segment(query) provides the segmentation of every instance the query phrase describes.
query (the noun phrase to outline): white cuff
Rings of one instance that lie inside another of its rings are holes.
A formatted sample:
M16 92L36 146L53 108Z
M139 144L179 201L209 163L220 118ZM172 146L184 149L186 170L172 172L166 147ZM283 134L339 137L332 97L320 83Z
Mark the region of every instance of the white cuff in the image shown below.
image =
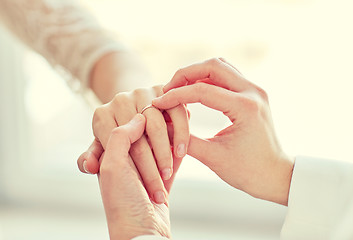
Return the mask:
M288 204L288 210L285 222L282 229L281 235L281 239L286 240L299 239L304 240L321 239L319 240L332 239L349 239L338 237L344 234L352 234L352 227L345 228L345 223L347 226L347 220L352 221L353 215L353 164L346 162L337 161L304 157L297 157L295 163L290 189Z

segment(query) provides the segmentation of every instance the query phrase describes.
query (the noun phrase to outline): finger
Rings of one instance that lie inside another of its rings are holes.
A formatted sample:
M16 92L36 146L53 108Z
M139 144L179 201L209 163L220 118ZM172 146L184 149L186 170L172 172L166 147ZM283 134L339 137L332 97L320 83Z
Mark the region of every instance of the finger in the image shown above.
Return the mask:
M218 59L232 67L233 68L241 75L243 75L235 66L230 63L224 58L223 59L222 57Z
M166 191L163 184L155 159L148 143L144 135L140 139L133 144L130 150L130 154L133 160L135 165L138 170L143 181L145 187L151 198L157 203L166 203Z
M186 108L185 105L180 105L176 107L168 110L167 110L170 117L171 118L174 129L173 143L174 149L174 155L180 158L183 158L186 154L189 141L190 134L189 131L189 122L188 113Z
M197 137L193 135L190 136L190 141L188 151L188 155L189 155L197 159L211 169L213 169L216 164L215 162L211 162L215 159L217 159L217 152L215 152L215 149L220 149L215 146L216 143L212 142L209 140L202 139Z
M181 164L183 158L179 158L174 156L173 161L173 173L170 179L164 181L164 185L166 190L169 195L170 193L170 191L176 175L179 168Z
M172 173L172 166L173 162L169 139L168 135L167 126L162 113L156 108L152 107L147 109L144 113L146 120L146 132L151 143L153 151L157 164L159 170L163 180L167 180L171 177Z
M162 109L170 109L180 104L196 103L200 103L215 110L222 111L225 115L229 117L232 122L235 120L239 106L244 102L245 96L242 96L238 93L227 90L223 88L203 83L198 83L196 84L182 87L174 89L166 93L160 97L153 100L152 102L155 107Z
M157 203L166 203L166 193L161 176L159 170L157 166L156 160L151 149L153 136L151 136L147 139L144 135L140 139L131 146L130 153L135 165L139 172L144 184L147 191L152 199ZM145 89L138 89L133 92L134 96L133 100L134 99L139 99L134 104L135 107L131 107L124 109L124 114L118 115L115 116L119 124L128 121L131 115L134 115L136 111L141 111L145 106L149 104L155 95L154 93ZM166 147L159 146L158 148L165 149ZM170 150L169 144L166 150ZM120 109L123 107L121 105ZM148 140L151 142L149 144Z
M143 115L137 114L129 123L120 127L115 128L111 133L110 137L108 141L106 151L104 152L100 168L100 173L108 176L110 175L113 179L116 176L131 176L130 174L126 174L126 172L119 174L119 171L126 171L126 169L130 169L130 171L135 172L139 179L139 174L132 161L129 155L129 151L132 143L136 142L143 134L145 126L145 119Z
M174 130L173 123L171 122L166 122L167 126L167 129L169 141L171 145L172 151L173 152L174 152L173 150L174 146L173 148L174 141L173 143Z
M234 91L239 92L244 90L248 88L251 83L241 76L237 70L230 66L226 63L217 58L214 58L201 63L197 63L181 69L177 71L170 82L165 85L163 89L164 94L173 88L177 88L183 86L193 84L197 81L200 80L208 79L218 86L224 88Z
M103 106L96 109L93 117L92 126L95 138L99 141L104 149L105 149L111 133L113 129L117 127L118 125L116 121L115 122L115 117L112 111L110 111L109 107L105 106Z
M94 174L98 173L99 169L99 160L101 156L104 151L103 147L97 139L95 139L90 146L87 151L82 154L81 155L78 159L77 161L78 167L79 168L81 172L86 173Z

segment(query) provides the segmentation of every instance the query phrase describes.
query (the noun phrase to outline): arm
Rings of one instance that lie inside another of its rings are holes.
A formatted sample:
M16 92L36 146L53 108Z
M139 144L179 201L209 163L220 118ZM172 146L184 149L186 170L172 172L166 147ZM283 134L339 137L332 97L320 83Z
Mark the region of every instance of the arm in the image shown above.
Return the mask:
M131 90L133 86L144 86L146 81L149 80L147 72L132 53L128 51L100 26L94 17L89 13L72 1L55 1L31 0L0 0L0 17L10 30L28 46L43 56L56 68L62 70L72 78L69 79L78 79L81 84L81 89L91 88L103 103L108 102L117 92Z
M102 29L93 17L81 7L72 3L75 1L11 0L0 0L0 15L8 27L23 41L34 50L41 54L54 66L63 69L76 79L80 80L83 90L90 87L102 102L107 104L98 108L94 115L93 128L96 139L92 145L90 153L79 159L79 167L84 172L82 160L86 160L86 170L91 173L98 173L100 153L105 147L111 131L116 127L127 123L136 113L141 111L146 105L150 104L152 99L161 94L161 87L141 88L149 80L149 76L135 56L126 50ZM164 180L169 179L172 173L173 165L171 150L167 130L168 123L164 121L163 115L157 109L150 109L144 113L148 121L147 126L148 140L145 136L132 147L131 153L142 174L151 197L156 196L157 202L165 202L166 198L161 174ZM176 130L174 136L174 143L178 145L182 143L187 146L189 137L187 125L188 125L185 109L179 108L167 112L173 121L172 128ZM137 87L141 89L129 93L120 93ZM155 147L153 153L150 147L149 142Z

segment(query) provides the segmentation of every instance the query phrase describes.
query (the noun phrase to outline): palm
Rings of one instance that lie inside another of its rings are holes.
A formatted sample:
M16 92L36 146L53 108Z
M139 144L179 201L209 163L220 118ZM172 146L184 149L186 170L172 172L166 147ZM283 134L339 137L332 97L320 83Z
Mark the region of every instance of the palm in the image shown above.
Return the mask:
M243 119L239 118L234 121L232 125L219 132L214 138L208 139L212 145L210 153L212 161L209 165L212 170L227 183L236 188L252 194L254 193L247 187L255 185L261 188L265 178L269 178L265 173L271 173L267 169L273 167L277 159L276 155L281 152L281 148L274 134L268 134L268 132L274 132L271 116L268 114L259 114L255 113ZM266 109L266 113L269 113L269 109ZM269 159L273 160L272 163Z

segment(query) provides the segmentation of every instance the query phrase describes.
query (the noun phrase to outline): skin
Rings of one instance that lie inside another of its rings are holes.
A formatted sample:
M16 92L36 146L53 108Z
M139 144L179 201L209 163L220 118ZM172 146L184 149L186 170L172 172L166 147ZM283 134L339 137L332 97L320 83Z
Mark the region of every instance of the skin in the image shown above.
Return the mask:
M288 205L288 196L294 163L294 159L286 155L280 145L275 133L267 95L265 91L249 81L235 68L224 60L216 58L189 66L176 72L172 79L164 88L165 95L153 100L153 105L161 109L170 109L177 106L197 102L223 113L230 119L231 125L221 131L211 139L202 139L191 135L188 154L196 158L206 165L227 183L255 197L284 205Z
M98 176L101 193L106 215L110 237L113 240L129 240L140 235L157 235L171 238L168 202L161 204L157 204L150 200L149 196L144 186L145 185L136 167L129 154L130 147L143 136L146 120L143 115L137 114L132 120L125 125L112 130L108 140L106 150L102 156L101 160L100 169ZM174 158L174 173L170 180L166 181L165 184L168 194L169 192L176 172L181 162L181 158Z
M107 103L96 109L93 118L92 126L95 139L87 151L82 154L77 161L78 166L81 172L95 174L99 172L99 159L106 147L111 131L115 128L128 122L147 105L151 104L152 99L162 94L162 86L156 86L149 88L142 88L129 92L119 92L124 90L129 87L125 83L133 82L135 86L139 84L143 85L141 79L148 79L148 74L133 54L122 52L120 53L112 53L105 56L98 61L92 71L90 86L101 101ZM184 106L177 106L176 108L170 109L164 113L154 108L149 108L143 113L147 120L145 135L133 144L130 151L130 155L142 177L146 188L151 198L158 203L166 203L168 195L163 182L167 180L172 176L173 170L173 154L177 157L185 157L189 140L188 112ZM170 136L168 133L168 128L175 132Z
M145 86L149 86L150 80L150 75L136 56L129 51L123 51L119 52L113 52L105 55L99 59L92 69L90 76L90 81L89 86L103 104L107 103L112 100L117 93L122 92L130 91L139 86L143 87Z
M185 156L189 140L188 114L185 107L181 105L166 111L166 118L161 111L155 108L149 108L142 113L146 118L146 124L145 135L133 144L129 152L144 182L146 188L150 196L158 203L162 203L166 202L168 194L164 186L163 181L167 180L172 176L173 170L173 156L172 149L178 149L179 145L184 145L184 152L181 153L174 150L174 155L181 158ZM157 86L152 88L135 90L129 93L120 93L115 96L112 101L96 109L92 123L95 140L87 151L80 156L78 160L79 169L83 172L88 172L93 174L99 172L99 158L106 147L111 131L118 126L124 125L130 120L156 97L162 95L162 86ZM168 126L173 128L173 143L169 141Z
M212 59L205 62L195 64L179 70L164 88L165 94L153 100L153 105L161 109L171 109L181 105L198 102L208 107L224 113L229 119L232 125L220 131L215 137L208 139L202 139L191 135L188 150L188 154L200 160L230 185L255 197L281 204L287 205L290 182L294 164L294 160L283 152L276 137L273 124L267 95L262 89L245 79L238 70L223 59ZM100 158L99 183L106 214L111 239L125 240L142 235L156 235L171 238L168 203L158 204L152 201L145 187L144 181L137 168L136 162L132 160L129 154L132 145L140 140L147 125L146 118L138 113L131 121L121 127L114 128L108 138L105 153L102 148L96 152ZM173 174L170 179L164 182L166 192L169 192L178 168L181 162L181 158L173 158Z

